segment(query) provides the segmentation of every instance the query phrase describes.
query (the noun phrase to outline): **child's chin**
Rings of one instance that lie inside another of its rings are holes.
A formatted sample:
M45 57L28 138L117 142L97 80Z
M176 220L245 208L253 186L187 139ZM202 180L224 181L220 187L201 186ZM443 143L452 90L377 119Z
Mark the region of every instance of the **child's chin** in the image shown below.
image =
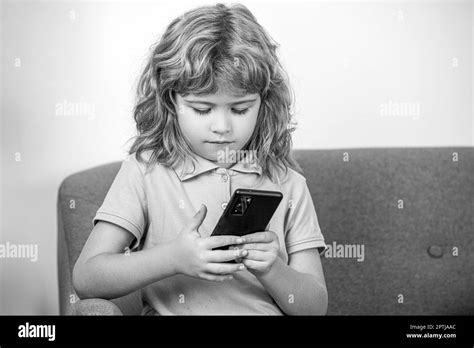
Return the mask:
M215 156L209 155L202 155L200 156L208 160L209 161L210 161L219 165L223 164L221 163L223 162L219 162L217 156L213 155Z
M220 156L216 153L212 154L210 154L202 155L200 156L222 167L227 167L232 165L236 162L223 161L221 156Z

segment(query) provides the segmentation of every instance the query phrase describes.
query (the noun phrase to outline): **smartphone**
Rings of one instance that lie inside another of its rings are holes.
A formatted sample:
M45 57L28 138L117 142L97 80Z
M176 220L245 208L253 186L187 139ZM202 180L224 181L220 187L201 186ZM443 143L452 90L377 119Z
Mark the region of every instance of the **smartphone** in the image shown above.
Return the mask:
M242 236L248 234L265 230L274 213L282 200L283 194L277 191L253 190L249 189L236 189L233 194L223 213L213 231L211 236L222 235L233 235ZM221 246L212 250L226 250L230 246Z

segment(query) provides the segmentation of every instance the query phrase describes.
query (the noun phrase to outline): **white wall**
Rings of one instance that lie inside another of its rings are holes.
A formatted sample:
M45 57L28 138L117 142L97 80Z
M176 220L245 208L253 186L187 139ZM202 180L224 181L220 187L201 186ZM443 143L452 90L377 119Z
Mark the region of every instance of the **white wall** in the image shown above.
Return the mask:
M3 1L1 11L1 160L0 243L37 244L39 248L38 262L21 259L0 259L0 314L58 314L56 251L56 198L60 181L71 173L104 163L121 159L127 148L125 142L135 133L131 113L135 83L149 48L168 23L183 12L200 4L196 1L126 2L21 2ZM292 80L297 97L296 115L301 126L293 138L296 148L334 148L420 146L472 146L474 142L473 117L473 7L471 1L455 2L303 2L289 1L244 1L260 22L281 45L280 52ZM64 100L84 109L73 116L56 115L57 105ZM397 114L394 107L412 106L412 114ZM22 161L16 161L19 152Z

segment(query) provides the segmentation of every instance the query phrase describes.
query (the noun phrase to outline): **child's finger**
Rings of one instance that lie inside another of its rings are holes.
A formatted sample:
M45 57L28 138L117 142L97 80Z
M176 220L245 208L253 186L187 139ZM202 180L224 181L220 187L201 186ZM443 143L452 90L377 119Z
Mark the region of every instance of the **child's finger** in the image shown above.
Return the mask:
M247 251L246 250L236 249L232 249L230 250L217 250L209 251L209 256L208 261L211 262L215 263L231 261L243 257L247 255Z
M260 251L268 250L268 245L271 243L247 243L239 245L239 249L240 248L248 250L262 250Z
M199 276L199 277L206 280L211 281L221 282L227 280L232 280L234 276L230 275L217 275L208 273L204 273Z
M258 261L246 259L243 259L243 264L249 269L258 270L262 270L266 268L268 264L267 262Z
M264 231L260 232L257 232L250 234L245 235L245 243L267 243L272 242L276 237L276 233L272 231Z
M211 273L217 275L227 275L231 274L235 272L241 271L245 269L245 265L241 263L237 264L217 263L209 263L206 268L206 273Z
M234 250L240 256L245 256L249 253L246 251L240 249L244 249L239 247L239 246L231 245L230 247L229 245L229 250ZM235 262L238 263L242 263L242 257L235 259Z
M200 208L192 218L190 223L189 224L188 229L191 231L196 231L200 236L199 228L204 220L207 214L207 208L203 203L200 207Z
M232 235L222 235L218 236L213 236L205 238L203 238L203 240L207 249L212 249L224 246L233 245L237 245L241 244L246 241L241 237Z
M267 260L266 253L262 251L256 250L248 250L248 252L247 256L245 256L244 260L262 261L266 261Z

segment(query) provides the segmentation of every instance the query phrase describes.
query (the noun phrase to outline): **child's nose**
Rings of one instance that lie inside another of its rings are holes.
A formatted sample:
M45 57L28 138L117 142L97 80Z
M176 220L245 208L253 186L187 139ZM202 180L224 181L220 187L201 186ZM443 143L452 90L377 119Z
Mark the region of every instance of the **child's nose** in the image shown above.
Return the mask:
M224 113L218 113L213 119L211 125L211 130L212 132L221 133L229 133L232 129L230 117Z

